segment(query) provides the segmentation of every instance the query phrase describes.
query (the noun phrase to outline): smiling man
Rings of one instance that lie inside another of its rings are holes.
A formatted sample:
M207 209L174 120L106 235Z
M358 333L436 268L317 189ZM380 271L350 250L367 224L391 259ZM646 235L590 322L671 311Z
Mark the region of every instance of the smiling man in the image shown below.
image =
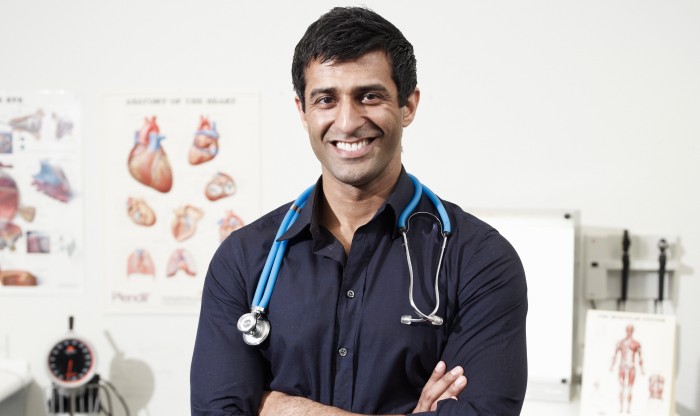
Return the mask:
M270 326L269 336L257 345L247 345L237 327L238 318L250 312L261 272L290 203L233 233L223 242L211 262L205 283L200 319L191 372L192 415L346 415L359 414L518 415L522 406L527 376L525 329L527 302L525 276L517 253L497 231L447 201L434 205L427 190L421 194L401 164L402 131L414 120L420 99L416 76L416 62L412 46L395 26L367 8L334 8L310 26L296 48L292 68L296 106L314 152L321 165L321 176L296 220L288 229L282 228L278 240L288 245L267 309L253 309L256 325L265 319ZM401 230L396 225L413 199L417 205ZM452 228L444 234L448 220Z

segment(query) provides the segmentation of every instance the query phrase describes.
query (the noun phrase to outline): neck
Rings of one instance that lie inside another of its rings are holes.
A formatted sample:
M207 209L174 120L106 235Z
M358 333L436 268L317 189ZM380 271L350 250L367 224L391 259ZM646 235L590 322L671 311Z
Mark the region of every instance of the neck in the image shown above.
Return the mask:
M338 181L330 175L324 172L322 179L324 200L322 205L320 222L327 229L343 244L345 251L349 253L352 240L357 229L369 222L390 194L400 175L400 166L398 171L385 174L378 180L373 183L361 186L348 185Z

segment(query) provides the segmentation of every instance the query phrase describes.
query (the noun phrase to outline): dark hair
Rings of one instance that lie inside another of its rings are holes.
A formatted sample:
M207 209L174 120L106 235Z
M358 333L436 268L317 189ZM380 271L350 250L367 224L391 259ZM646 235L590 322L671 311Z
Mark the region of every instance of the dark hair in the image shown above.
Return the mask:
M386 53L392 68L392 77L397 87L399 105L404 107L410 94L414 91L417 84L416 61L412 46L399 30L391 23L376 13L366 8L356 7L336 7L320 17L317 21L311 24L295 48L292 66L292 76L294 89L302 104L302 109L305 109L304 92L306 86L305 71L313 60L318 59L322 62L334 61L345 62L355 60L368 53L380 50Z

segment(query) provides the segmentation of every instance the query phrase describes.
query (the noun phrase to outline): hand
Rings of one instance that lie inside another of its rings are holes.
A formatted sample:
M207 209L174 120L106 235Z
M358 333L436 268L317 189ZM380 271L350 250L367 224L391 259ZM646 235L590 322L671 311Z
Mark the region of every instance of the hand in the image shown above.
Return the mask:
M454 367L451 371L446 373L446 366L444 362L440 361L435 368L431 376L424 386L416 407L413 411L413 413L436 410L437 402L444 399L452 399L457 400L457 395L463 391L467 384L467 380L463 373L462 367L458 366Z

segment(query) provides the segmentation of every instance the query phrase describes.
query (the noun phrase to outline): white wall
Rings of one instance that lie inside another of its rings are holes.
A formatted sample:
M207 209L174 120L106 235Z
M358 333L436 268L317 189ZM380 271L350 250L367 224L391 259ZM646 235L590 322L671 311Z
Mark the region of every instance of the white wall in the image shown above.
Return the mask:
M467 208L580 209L582 226L624 228L640 233L674 234L681 236L683 272L679 277L676 303L680 326L677 397L680 415L700 414L700 335L696 318L700 313L700 196L697 183L700 174L700 4L696 1L631 0L625 1L519 1L401 2L378 0L365 2L400 27L416 48L422 97L417 119L404 135L405 166L440 195ZM196 321L195 316L116 316L102 314L99 302L103 241L100 202L93 197L100 190L100 96L107 91L177 91L260 90L263 152L263 209L270 209L289 199L314 180L319 171L296 115L289 71L293 48L308 24L334 4L320 1L237 2L225 0L175 1L3 0L0 4L0 90L64 89L81 94L84 106L87 286L84 295L57 298L7 297L0 299L0 340L8 339L9 358L29 360L37 372L28 414L38 414L40 388L48 383L40 369L47 345L64 330L67 314L75 315L81 332L95 340L101 355L101 373L109 379L112 361L122 359L145 378L154 377L153 391L131 399L135 404L148 402L146 415L187 414L188 388L187 375ZM107 330L124 357L117 357L103 331Z

